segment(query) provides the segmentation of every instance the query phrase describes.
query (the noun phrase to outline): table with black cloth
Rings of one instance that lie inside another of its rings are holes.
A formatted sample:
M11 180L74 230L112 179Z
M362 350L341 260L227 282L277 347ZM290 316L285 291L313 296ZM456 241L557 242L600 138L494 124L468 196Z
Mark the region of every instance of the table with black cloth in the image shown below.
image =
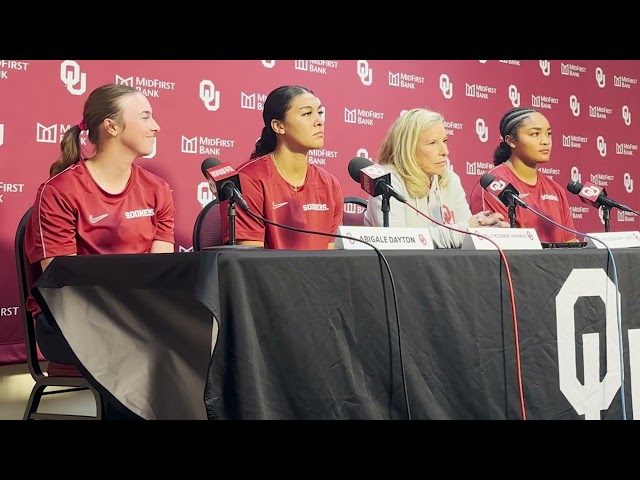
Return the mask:
M384 260L374 251L281 251L229 248L168 254L81 256L55 258L32 290L36 299L60 330L77 357L77 366L99 390L145 419L523 419L632 418L632 361L640 362L633 348L629 357L630 331L640 328L638 281L640 252L632 249L613 250L619 280L624 383L621 379L613 265L605 249L567 249L505 252L515 293L518 349L506 269L497 251L447 250L382 252L392 272L391 280Z

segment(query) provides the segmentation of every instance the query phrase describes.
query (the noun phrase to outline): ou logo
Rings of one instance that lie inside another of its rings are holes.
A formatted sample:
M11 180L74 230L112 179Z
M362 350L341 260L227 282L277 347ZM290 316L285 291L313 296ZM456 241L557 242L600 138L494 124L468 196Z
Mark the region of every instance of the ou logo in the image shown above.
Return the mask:
M579 415L584 415L585 420L601 420L601 411L607 410L622 387L620 353L623 337L618 325L616 304L622 300L621 294L603 269L587 269L581 268L572 270L556 297L556 320L559 386L562 393ZM600 297L606 308L605 328L603 333L578 333L574 308L577 300L582 297ZM640 391L637 386L639 381L640 363L637 353L640 348L640 329L627 329L631 391L631 396L638 395ZM579 338L581 351L583 372L578 372L577 360L579 353L576 342ZM633 418L638 420L640 403L636 399L632 403ZM606 359L606 373L602 376L601 357ZM599 341L602 334L604 342ZM601 345L605 346L602 353Z
M583 188L582 193L584 195L590 197L598 196L600 194L601 190L600 188L593 186L587 186Z
M506 187L506 183L502 180L498 180L493 182L492 182L489 187L492 190L497 192L501 191Z
M377 177L386 175L387 173L384 169L377 165L371 165L362 170L363 171L367 173L367 174L373 178L377 178Z

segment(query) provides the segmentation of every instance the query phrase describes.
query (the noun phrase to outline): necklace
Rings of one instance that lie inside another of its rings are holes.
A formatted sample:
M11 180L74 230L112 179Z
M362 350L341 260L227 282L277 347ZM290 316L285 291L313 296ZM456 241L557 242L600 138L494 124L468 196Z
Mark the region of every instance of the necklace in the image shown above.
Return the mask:
M95 173L96 173L98 181L99 181L99 185L104 189L106 188L105 184L102 179L96 166L93 160L92 159L91 164L92 166Z
M291 182L289 179L280 168L275 158L275 156L273 153L271 154L274 165L275 163L276 168L285 181L290 185L295 192L298 192L299 188L303 185L306 179L308 168L306 170L304 176L301 180L300 182Z

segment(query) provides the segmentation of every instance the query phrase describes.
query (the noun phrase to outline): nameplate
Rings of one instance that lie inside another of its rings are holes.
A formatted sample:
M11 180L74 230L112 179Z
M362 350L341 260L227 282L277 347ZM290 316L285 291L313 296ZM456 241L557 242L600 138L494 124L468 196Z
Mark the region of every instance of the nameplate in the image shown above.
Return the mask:
M362 242L366 242L381 250L421 250L434 249L433 244L429 230L425 228L379 227L352 226L340 226L338 229L338 234L346 237L352 237L353 239L336 238L334 248L346 250L371 250L370 246ZM358 241L354 239L363 240Z
M624 232L606 232L588 233L587 235L596 239L584 237L584 241L588 244L584 248L595 248L606 249L605 245L596 240L600 240L603 242L610 248L629 248L640 247L640 231L626 231Z
M468 231L478 235L467 234L463 239L462 249L475 250L497 250L496 246L504 250L541 250L542 246L536 231L532 228L470 228ZM485 236L486 238L482 238L477 235ZM494 241L495 245L487 239Z

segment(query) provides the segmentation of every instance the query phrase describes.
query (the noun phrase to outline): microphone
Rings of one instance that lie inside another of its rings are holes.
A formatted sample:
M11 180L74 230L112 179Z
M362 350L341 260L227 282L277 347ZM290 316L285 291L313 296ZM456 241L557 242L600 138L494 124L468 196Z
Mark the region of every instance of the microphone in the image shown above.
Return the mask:
M222 162L215 158L211 157L205 159L201 166L202 173L208 181L211 190L214 196L220 202L227 200L238 203L243 210L248 211L248 206L241 194L239 175L235 169L228 164Z
M602 187L587 181L584 185L578 182L572 181L567 186L568 191L579 196L580 200L584 203L599 209L600 207L611 208L617 208L621 210L636 214L639 213L625 205L619 203L607 197L606 190Z
M348 170L352 179L361 185L361 187L365 192L373 197L383 195L387 198L392 196L402 203L408 202L405 197L394 189L391 185L391 174L378 165L373 164L369 159L362 157L355 157L348 163Z
M512 207L516 205L520 206L524 208L528 208L528 205L524 201L520 199L518 190L505 180L490 173L485 173L480 179L480 183L483 188L494 195L499 199L508 207Z

